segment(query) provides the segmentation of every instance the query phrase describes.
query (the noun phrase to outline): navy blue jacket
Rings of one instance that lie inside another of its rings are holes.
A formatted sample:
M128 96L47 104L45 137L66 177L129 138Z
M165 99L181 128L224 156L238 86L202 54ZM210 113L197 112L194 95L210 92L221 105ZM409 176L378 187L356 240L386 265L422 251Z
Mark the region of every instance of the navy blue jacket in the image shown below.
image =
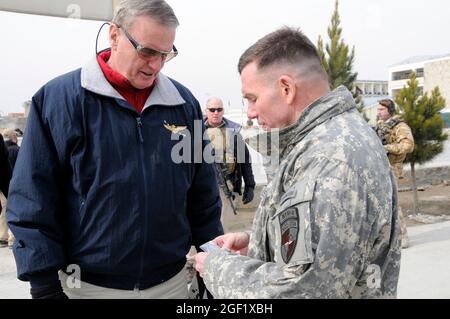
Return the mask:
M207 142L201 140L194 151L194 120L198 120L200 131L204 131L201 110L198 102L186 88L161 74L141 114L120 96L105 79L97 62L93 60L88 66L57 78L41 88L33 98L25 136L17 160L11 184L8 205L8 223L16 239L13 250L17 264L18 279L31 280L74 264L81 267L81 280L104 287L119 289L145 289L170 279L184 267L191 244L198 246L224 233L220 222L221 204L213 166L202 161L201 153ZM185 149L191 160L177 164L171 157L173 148L182 139L191 140L192 151ZM168 127L187 126L187 134L172 134Z

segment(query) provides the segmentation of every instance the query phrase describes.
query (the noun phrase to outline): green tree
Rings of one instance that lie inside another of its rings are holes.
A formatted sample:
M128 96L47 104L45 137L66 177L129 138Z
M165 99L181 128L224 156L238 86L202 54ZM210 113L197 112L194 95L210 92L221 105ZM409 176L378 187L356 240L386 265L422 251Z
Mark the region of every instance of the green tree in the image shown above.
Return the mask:
M353 66L355 55L355 46L350 50L342 38L342 29L340 25L341 22L338 9L340 1L336 0L335 5L335 9L331 19L331 25L329 26L327 31L330 41L325 47L321 36L319 36L317 48L320 58L329 78L331 88L334 89L342 85L346 86L352 93L359 111L364 114L363 109L363 102L358 90L355 87L355 83L358 73L353 71Z
M413 152L407 156L406 161L410 163L414 201L414 213L417 214L419 210L415 169L415 164L422 164L430 160L443 151L443 142L449 137L443 132L444 122L439 112L445 108L446 101L441 95L438 86L433 90L430 97L426 92L422 97L419 90L415 72L407 83L407 86L400 90L395 100L401 111L404 120L410 127L414 137L415 143L415 147Z

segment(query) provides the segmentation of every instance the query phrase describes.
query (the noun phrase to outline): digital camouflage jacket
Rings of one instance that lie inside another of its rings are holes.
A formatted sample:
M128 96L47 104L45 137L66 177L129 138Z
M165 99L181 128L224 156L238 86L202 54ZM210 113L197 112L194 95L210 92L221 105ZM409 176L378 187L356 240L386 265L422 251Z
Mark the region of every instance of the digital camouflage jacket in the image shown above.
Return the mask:
M391 298L396 297L400 265L400 227L397 209L397 196L396 183L383 147L377 136L357 111L351 94L346 88L341 87L313 103L305 110L297 123L279 131L279 150L280 164L273 177L262 193L260 205L255 216L247 256L236 255L227 250L214 251L205 260L205 270L203 276L206 286L216 298Z

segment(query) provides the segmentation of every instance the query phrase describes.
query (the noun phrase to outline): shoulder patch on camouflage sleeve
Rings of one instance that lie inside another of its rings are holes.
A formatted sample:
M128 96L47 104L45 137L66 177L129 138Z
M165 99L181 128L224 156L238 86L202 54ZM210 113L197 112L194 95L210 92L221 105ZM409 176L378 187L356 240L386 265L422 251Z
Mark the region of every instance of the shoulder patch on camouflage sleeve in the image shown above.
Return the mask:
M281 236L281 245L280 250L283 261L287 264L291 259L295 251L296 246L297 246L299 230L299 216L298 211L296 207L292 207L279 214L279 221Z

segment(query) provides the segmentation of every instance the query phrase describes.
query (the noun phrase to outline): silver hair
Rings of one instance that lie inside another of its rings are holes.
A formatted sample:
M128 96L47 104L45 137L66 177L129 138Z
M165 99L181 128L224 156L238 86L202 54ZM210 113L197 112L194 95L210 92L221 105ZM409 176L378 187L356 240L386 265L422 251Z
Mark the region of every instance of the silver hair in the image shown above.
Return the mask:
M163 0L124 0L119 3L116 9L112 22L118 25L126 28L130 27L136 17L141 16L150 16L162 25L175 28L179 26L179 22L173 10L167 2Z
M208 99L206 103L206 105L209 105L210 102L215 100L219 102L223 108L223 103L222 99L221 99L217 97L211 97L209 98Z

